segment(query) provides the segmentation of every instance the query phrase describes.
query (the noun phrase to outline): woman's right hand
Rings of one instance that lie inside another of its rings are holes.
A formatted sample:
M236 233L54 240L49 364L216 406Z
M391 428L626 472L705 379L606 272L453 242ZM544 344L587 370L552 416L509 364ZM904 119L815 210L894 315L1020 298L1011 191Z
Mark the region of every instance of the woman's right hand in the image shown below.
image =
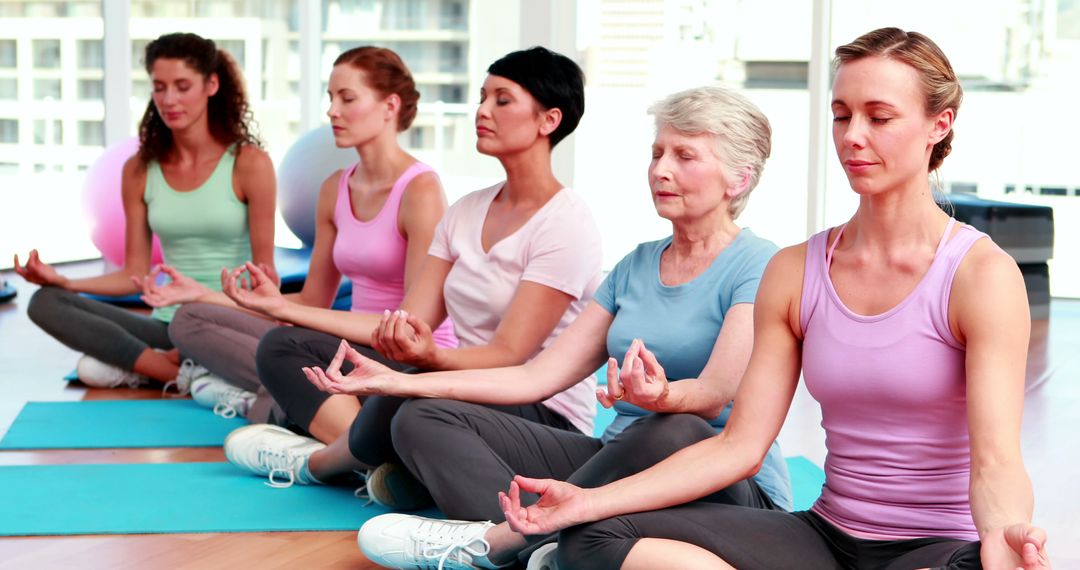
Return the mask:
M508 493L499 492L500 506L511 529L523 535L545 535L554 533L566 528L594 520L588 516L589 506L585 490L568 483L550 479L534 479L516 475L511 483ZM539 501L527 507L522 506L520 497L521 491L540 495Z
M666 408L665 404L670 388L670 384L662 367L653 353L646 348L643 340L634 338L623 360L623 368L619 369L617 361L613 358L609 358L607 366L607 380L606 389L597 389L596 395L599 402L606 408L611 408L617 401L622 400L652 412L663 412Z
M142 292L141 299L148 305L152 307L161 307L193 302L210 293L210 289L171 266L166 264L161 264L154 267L148 275L141 278L132 276L132 280ZM170 278L170 283L163 285L157 285L156 280L162 272Z
M33 248L30 252L25 266L20 265L18 254L14 255L14 271L28 282L36 284L40 286L53 286L64 287L69 280L58 273L57 273L53 267L41 261L37 250Z
M264 314L276 319L280 310L288 303L271 276L262 268L249 261L244 265L232 270L223 269L221 274L222 292L240 306L247 309ZM246 271L250 277L250 283L241 277Z
M359 353L343 339L340 343L337 351L325 371L318 367L305 367L301 369L308 380L322 391L333 394L347 394L356 396L377 395L388 395L388 389L402 374ZM353 370L344 376L341 372L341 366L346 359L353 365Z

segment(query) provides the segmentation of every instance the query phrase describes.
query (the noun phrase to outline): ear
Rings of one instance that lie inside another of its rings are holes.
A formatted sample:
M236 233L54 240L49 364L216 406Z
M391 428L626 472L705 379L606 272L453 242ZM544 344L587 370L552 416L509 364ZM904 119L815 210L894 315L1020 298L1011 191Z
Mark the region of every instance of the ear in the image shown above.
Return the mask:
M749 189L752 176L751 175L751 168L747 165L735 173L735 183L728 187L725 193L729 199L733 199L743 194Z
M548 136L557 129L561 123L562 115L562 111L556 107L542 112L542 122L540 126L540 134L544 136Z
M946 137L952 130L955 117L955 109L947 109L932 118L932 122L931 129L929 133L929 145L932 146L936 144Z
M210 97L214 96L219 91L220 85L218 74L216 72L211 74L207 77L206 82L207 90Z
M386 106L385 120L393 120L397 117L402 105L400 97L397 93L386 96L383 102Z

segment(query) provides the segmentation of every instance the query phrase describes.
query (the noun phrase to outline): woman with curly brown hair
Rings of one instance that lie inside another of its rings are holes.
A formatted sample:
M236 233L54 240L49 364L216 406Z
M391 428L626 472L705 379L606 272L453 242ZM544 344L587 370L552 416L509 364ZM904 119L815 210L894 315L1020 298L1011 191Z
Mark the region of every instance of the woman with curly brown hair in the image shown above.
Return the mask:
M250 128L251 117L240 73L233 59L209 40L188 32L164 35L146 45L145 66L154 90L139 129L140 151L124 164L121 187L126 227L125 262L121 269L98 277L71 280L40 260L36 250L32 250L24 268L15 257L16 271L29 281L43 286L32 298L27 313L36 324L69 347L84 353L76 368L81 381L95 387L137 386L148 380L165 383L176 378L182 367L167 333L174 308L156 309L148 318L77 294L126 295L138 292L150 268L152 233L159 235L165 260L209 287L220 287L219 272L222 266L235 266L249 259L272 269L275 196L273 165Z

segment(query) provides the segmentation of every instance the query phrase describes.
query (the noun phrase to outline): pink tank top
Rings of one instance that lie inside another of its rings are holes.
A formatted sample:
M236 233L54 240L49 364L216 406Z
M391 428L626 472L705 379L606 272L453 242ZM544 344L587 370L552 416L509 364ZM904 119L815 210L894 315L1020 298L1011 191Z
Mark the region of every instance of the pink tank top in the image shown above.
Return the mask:
M407 242L398 229L398 215L402 197L408 184L420 174L432 171L430 166L416 161L395 182L382 208L374 218L368 221L357 220L354 213L348 181L358 165L354 165L343 172L339 182L334 218L337 233L333 248L333 261L338 270L352 281L352 311L374 313L397 309L404 298L404 282L407 248ZM433 334L436 344L441 347L455 347L458 343L449 317Z
M950 219L929 269L910 294L888 312L872 316L858 315L847 308L836 293L828 273L837 239L827 248L828 230L812 236L808 243L799 319L804 335L802 362L806 387L821 406L826 439L825 484L812 510L859 537L880 539L939 536L978 541L970 510L968 488L970 465L966 401L965 347L954 338L948 323L948 307L953 276L970 247L985 235L966 225L950 239L955 220Z

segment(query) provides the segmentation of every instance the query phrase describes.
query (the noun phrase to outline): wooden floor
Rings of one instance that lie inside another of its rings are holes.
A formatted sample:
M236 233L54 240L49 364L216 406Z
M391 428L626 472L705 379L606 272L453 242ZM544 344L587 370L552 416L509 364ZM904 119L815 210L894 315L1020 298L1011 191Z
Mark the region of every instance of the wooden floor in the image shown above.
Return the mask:
M1036 490L1036 521L1048 529L1050 553L1057 569L1080 568L1080 488L1080 447L1075 441L1080 433L1080 300L1054 300L1050 321L1034 322L1029 359L1023 441L1025 459ZM241 568L376 568L358 552L354 532L288 532L9 538L0 538L0 568ZM42 333L26 317L25 306L35 288L6 272L3 276L20 290L15 302L0 305L0 434L4 433L25 402L159 397L154 390L93 390L67 385L59 379L73 367L77 355ZM32 452L0 452L0 465L75 463L126 463L224 461L221 449L161 449L157 450L67 450ZM785 455L803 454L820 464L824 457L823 434L816 405L801 386L780 438ZM69 276L99 273L100 264L89 262L63 268Z

